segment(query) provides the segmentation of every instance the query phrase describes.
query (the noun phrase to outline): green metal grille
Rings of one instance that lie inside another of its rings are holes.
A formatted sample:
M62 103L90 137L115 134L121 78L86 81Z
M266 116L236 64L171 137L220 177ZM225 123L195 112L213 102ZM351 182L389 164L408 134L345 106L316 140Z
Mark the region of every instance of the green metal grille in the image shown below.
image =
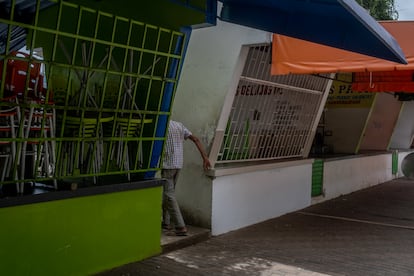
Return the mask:
M41 10L41 1L37 0L31 23L19 19L16 14L16 1L11 1L10 13L0 19L0 23L8 26L6 47L0 55L2 61L0 98L1 110L17 107L19 115L14 118L15 137L6 131L0 133L2 184L17 184L18 192L26 182L49 183L56 187L59 182L83 181L89 183L122 182L126 180L141 179L146 172L159 170L150 166L155 142L166 138L156 136L159 116L169 115L169 111L160 111L167 87L174 91L177 83L177 72L182 60L184 34L62 1L53 1L54 5ZM11 46L12 30L18 26L27 29L27 55L14 55ZM43 72L40 77L35 74L38 67ZM0 119L6 124L10 118L5 116ZM21 80L16 86L16 75ZM35 58L41 53L43 60ZM12 157L13 146L16 151Z
M392 174L395 175L398 173L398 150L394 150L392 153Z
M311 195L314 196L318 196L323 194L323 177L324 165L324 161L322 160L316 160L313 162L312 169L312 184Z

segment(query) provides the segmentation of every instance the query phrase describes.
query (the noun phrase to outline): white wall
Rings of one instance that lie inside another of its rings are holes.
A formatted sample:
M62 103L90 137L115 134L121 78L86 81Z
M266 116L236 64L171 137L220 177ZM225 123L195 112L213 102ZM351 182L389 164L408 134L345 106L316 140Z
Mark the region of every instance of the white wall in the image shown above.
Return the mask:
M392 152L376 155L364 155L344 157L333 159L326 159L324 166L324 177L323 181L324 195L316 198L311 198L312 160L308 159L308 164L294 165L277 168L277 162L264 170L252 169L243 173L241 168L237 174L225 174L217 176L213 181L212 194L212 223L211 227L213 235L218 235L254 224L305 208L312 204L318 203L386 182L399 177L404 177L400 167L405 156L414 151L398 152L398 171L397 175L392 175ZM284 163L278 163L280 167ZM268 168L273 165L275 168Z
M414 114L414 102L410 101L408 102L404 102L398 121L391 138L390 147L392 149L410 149L411 147L413 137L414 133L414 120L413 122Z
M386 154L367 156L361 156L344 158L333 160L325 159L323 182L324 196L323 200L328 200L343 195L388 181L394 178L392 174L392 153L386 153Z
M243 45L270 42L271 35L265 32L229 23L218 21L217 26L193 30L188 47L187 53L184 61L180 80L178 85L172 112L172 118L182 122L197 136L201 139L208 151L212 142L224 101L232 81L233 74ZM212 204L211 180L203 174L201 158L195 146L190 141L185 144L185 163L177 187L177 197L187 222L204 227L210 227Z
M386 93L377 93L376 100L368 120L358 152L369 151L387 151L390 143L392 134L393 134L401 109L402 103L395 98L394 95Z
M311 190L312 168L311 163L287 167L259 170L235 174L210 177L203 174L201 158L196 148L190 141L185 144L185 162L177 187L177 197L187 223L212 229L212 234L216 235L237 229L307 207L312 203ZM233 76L241 50L242 45L270 42L270 37L268 33L219 21L216 27L194 30L191 37L173 107L172 118L183 122L201 141L209 149L211 145L225 98L232 84ZM391 153L377 156L361 156L338 160L327 161L325 165L324 186L326 194L322 201L390 180L393 176L391 174L392 159ZM345 114L337 114L331 109L334 113L327 117L332 119L337 115L345 119L331 128L333 136L326 139L344 139L349 142L351 136L355 136L350 145L343 149L336 149L342 152L353 152L370 109L351 109Z
M271 169L246 173L242 173L217 177L213 182L212 197L213 195L212 210L212 235L217 235L241 228L289 213L306 207L311 204L311 196L312 163L288 167Z
M332 135L324 137L325 144L329 146L333 151L335 153L344 153L351 154L356 153L358 146L370 109L368 108L328 108L325 114L325 133L329 133Z

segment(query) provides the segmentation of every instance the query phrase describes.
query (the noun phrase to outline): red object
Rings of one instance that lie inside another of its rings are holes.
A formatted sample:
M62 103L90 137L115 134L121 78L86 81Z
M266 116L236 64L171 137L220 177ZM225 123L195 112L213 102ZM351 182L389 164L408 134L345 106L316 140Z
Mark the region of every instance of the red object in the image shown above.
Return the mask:
M401 92L414 93L414 70L406 70L402 71L363 72L353 73L352 90L356 92Z
M25 94L25 87L28 80L28 91L27 95L31 98L38 98L44 94L43 76L40 72L41 64L42 64L40 60L32 59L30 61L30 55L20 52L12 52L8 60L6 68L6 76L5 89L7 90L7 94L21 96ZM2 73L4 62L0 62L0 69ZM26 79L29 74L29 80ZM15 57L19 59L13 58Z

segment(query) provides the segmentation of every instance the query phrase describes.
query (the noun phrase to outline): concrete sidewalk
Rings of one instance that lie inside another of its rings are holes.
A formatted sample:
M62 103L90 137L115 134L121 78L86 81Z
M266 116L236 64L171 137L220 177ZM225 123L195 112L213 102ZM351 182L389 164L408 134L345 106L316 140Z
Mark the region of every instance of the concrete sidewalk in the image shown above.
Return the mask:
M139 262L130 264L106 272L99 275L130 275L185 276L206 275L210 276L223 275L350 275L414 275L414 180L398 179L386 183L307 208L303 210L216 237L211 238L206 241Z
M210 235L210 230L208 229L200 228L192 226L187 226L188 232L188 236L176 236L174 231L162 230L161 243L162 250L163 254L176 250L189 246L196 244L200 242L208 240L211 236Z

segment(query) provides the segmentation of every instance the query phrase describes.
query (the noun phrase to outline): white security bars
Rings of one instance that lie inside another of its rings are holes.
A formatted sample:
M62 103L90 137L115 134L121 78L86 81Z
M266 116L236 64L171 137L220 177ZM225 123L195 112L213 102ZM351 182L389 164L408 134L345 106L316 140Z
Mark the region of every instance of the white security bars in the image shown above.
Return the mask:
M238 82L237 91L234 91L234 98L224 134L221 139L216 139L214 143L220 143L220 147L216 163L222 163L293 158L304 157L308 155L318 121L320 117L321 106L326 98L332 80L323 76L301 75L270 76L271 45L250 46L243 70Z

